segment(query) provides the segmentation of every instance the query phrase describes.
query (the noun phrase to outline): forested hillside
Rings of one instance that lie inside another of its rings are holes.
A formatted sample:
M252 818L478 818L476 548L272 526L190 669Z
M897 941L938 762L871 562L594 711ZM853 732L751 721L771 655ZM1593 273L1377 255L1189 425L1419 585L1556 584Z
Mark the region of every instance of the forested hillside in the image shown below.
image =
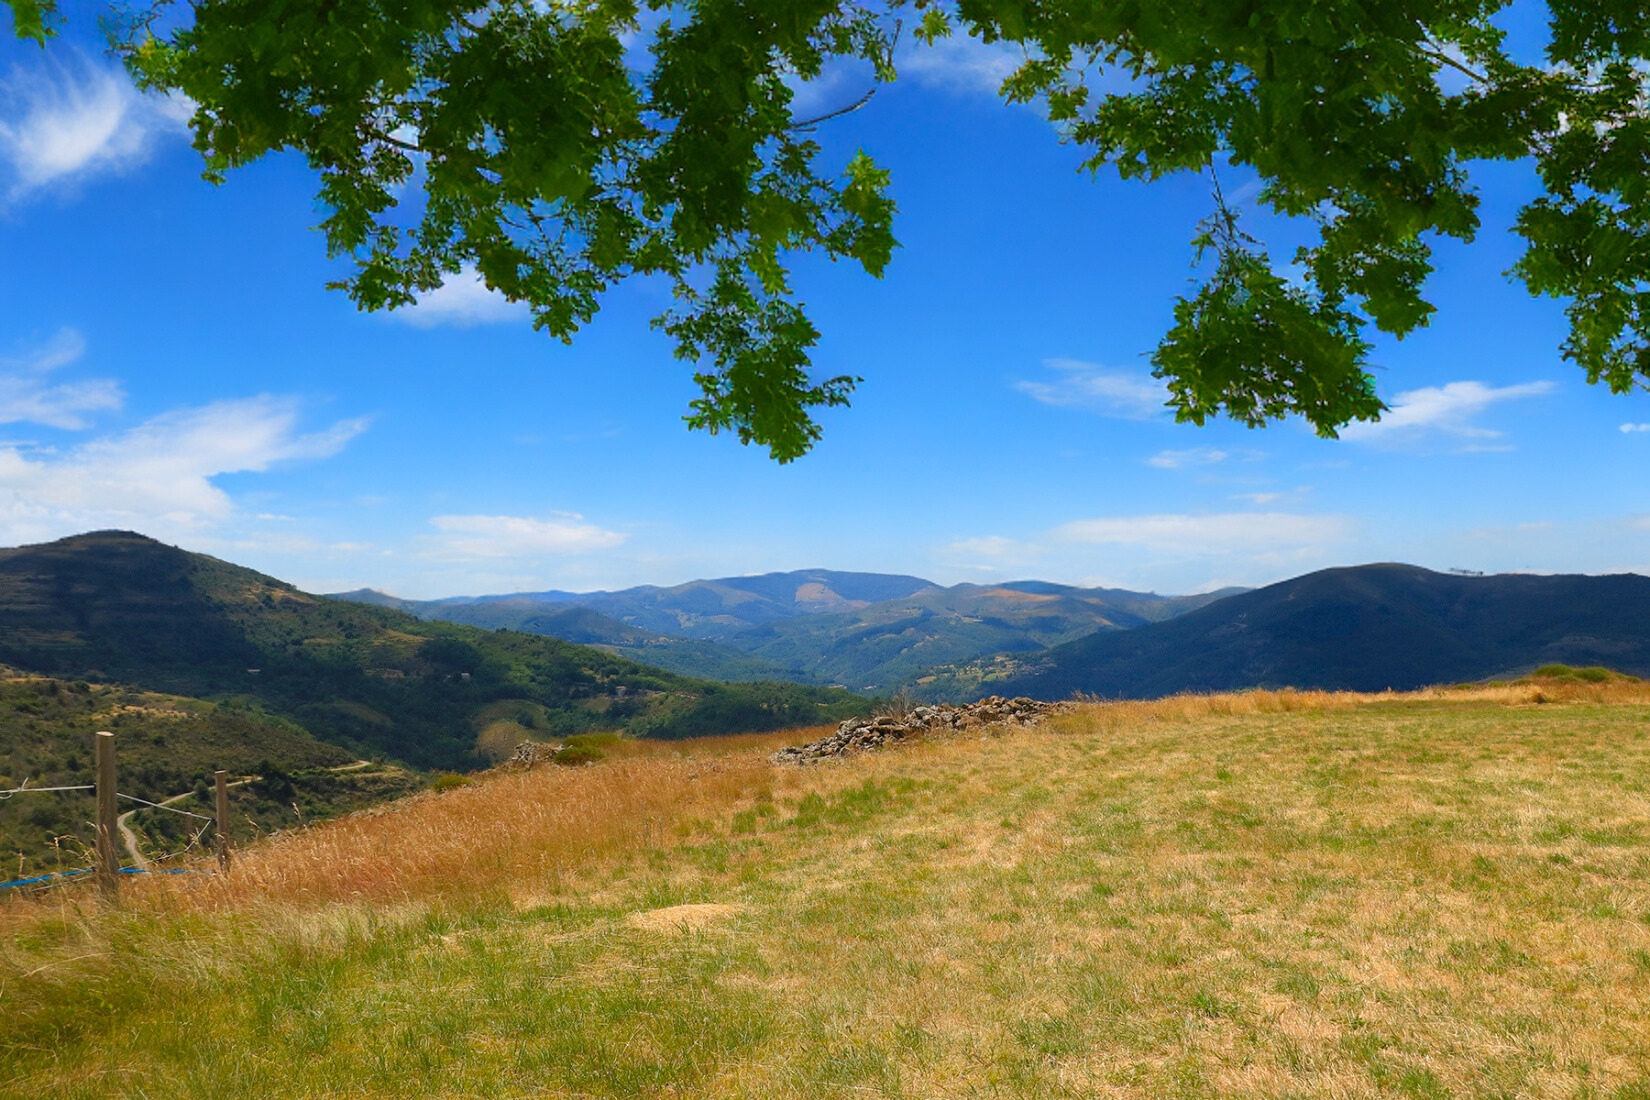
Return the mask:
M1111 697L1148 698L1185 691L1220 691L1262 686L1378 691L1513 675L1547 664L1602 665L1636 674L1650 674L1650 578L1633 574L1599 576L1510 574L1483 576L1444 574L1402 564L1374 564L1320 571L1229 598L1176 619L1121 634L1093 635L1025 659L1015 672L991 683L992 690L1058 699L1077 691Z
M663 634L621 621L580 603L547 602L531 594L473 601L405 601L368 589L338 594L335 598L402 609L426 619L468 624L490 629L510 629L595 647L683 675L723 681L744 681L796 678L785 667L709 640Z
M553 737L601 729L664 738L814 724L865 711L869 703L844 692L775 683L726 685L685 678L591 648L541 636L420 620L406 612L307 594L275 578L126 532L97 532L47 544L0 551L0 663L65 680L102 682L213 700L245 699L355 753L378 752L420 767L462 768L480 762L475 743L482 730L501 721L518 725L521 736Z
M340 594L338 598L406 610L422 618L520 630L592 645L685 675L730 680L778 678L884 694L905 688L920 697L953 700L969 699L981 680L955 667L999 654L1028 654L1098 632L1125 630L1175 617L1242 590L1178 596L1027 581L993 585L959 584L947 588L910 576L807 570L693 582L668 588L647 586L615 592L550 592L414 601L366 589Z
M121 687L30 676L0 675L0 789L84 786L95 783L93 738L100 729L116 734L118 790L152 802L187 794L172 807L206 816L215 813L209 787L214 770L224 769L233 775L231 831L238 841L301 823L311 823L413 790L424 783L420 776L388 764L357 762L352 752L316 739L294 722L268 713L245 698L218 703ZM0 802L0 879L87 865L94 840L92 791L17 794ZM205 822L122 799L119 812L135 811L127 826L148 856L187 849Z

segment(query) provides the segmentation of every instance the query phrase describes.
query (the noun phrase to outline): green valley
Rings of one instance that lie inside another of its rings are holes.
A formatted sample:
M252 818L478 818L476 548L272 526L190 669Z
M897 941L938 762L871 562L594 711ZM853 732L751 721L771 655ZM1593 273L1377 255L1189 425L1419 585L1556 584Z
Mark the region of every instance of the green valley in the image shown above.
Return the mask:
M993 585L959 584L945 588L917 577L806 570L692 582L667 588L647 586L615 592L551 592L422 601L401 599L369 589L339 594L339 598L408 611L424 619L514 629L592 645L682 674L725 680L785 679L887 695L903 688L924 699L963 701L979 679L953 675L952 668L1004 654L1031 654L1096 633L1117 632L1172 619L1242 590L1178 596L1027 581Z

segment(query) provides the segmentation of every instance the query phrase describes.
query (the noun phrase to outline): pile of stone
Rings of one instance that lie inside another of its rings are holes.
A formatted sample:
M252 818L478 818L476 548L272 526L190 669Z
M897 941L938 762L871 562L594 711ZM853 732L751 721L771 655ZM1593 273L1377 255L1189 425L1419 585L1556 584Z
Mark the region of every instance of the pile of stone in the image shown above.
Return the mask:
M850 753L874 750L911 738L994 725L1025 726L1066 709L1070 704L1042 702L1024 697L1009 699L993 696L974 703L958 706L947 704L917 706L902 714L847 719L829 736L808 744L781 749L770 758L776 763L805 764Z

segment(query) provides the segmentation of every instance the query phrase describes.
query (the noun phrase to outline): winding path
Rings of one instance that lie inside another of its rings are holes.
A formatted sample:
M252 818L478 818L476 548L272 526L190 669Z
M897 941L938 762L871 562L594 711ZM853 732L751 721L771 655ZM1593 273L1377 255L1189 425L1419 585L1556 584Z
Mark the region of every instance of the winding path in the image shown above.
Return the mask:
M141 870L148 869L150 863L141 851L137 836L128 826L128 819L138 811L152 807L140 806L118 815L117 825L121 838L134 866ZM358 760L353 763L326 768L331 772L347 772L374 766L372 761ZM191 790L159 801L156 805L164 807L170 804L193 796L195 792ZM226 787L237 787L262 778L254 775L227 782Z
M149 868L149 862L141 852L137 837L127 824L129 818L139 810L149 808L141 806L118 815L117 826L124 844L135 867L141 870ZM190 791L160 801L157 805L162 806L193 796L194 792Z

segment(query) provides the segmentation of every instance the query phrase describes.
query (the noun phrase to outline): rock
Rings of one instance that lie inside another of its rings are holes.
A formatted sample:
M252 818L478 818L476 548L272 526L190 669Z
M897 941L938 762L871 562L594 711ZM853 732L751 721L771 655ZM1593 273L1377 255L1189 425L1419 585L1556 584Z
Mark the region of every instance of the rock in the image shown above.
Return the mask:
M843 721L832 734L809 744L784 748L772 755L773 763L802 765L855 752L879 749L912 737L939 731L953 731L999 724L1026 725L1043 720L1046 716L1069 709L1070 703L1047 703L1024 697L1008 700L993 696L971 704L956 706L948 704L918 706L903 716L881 715L871 718L853 718Z

